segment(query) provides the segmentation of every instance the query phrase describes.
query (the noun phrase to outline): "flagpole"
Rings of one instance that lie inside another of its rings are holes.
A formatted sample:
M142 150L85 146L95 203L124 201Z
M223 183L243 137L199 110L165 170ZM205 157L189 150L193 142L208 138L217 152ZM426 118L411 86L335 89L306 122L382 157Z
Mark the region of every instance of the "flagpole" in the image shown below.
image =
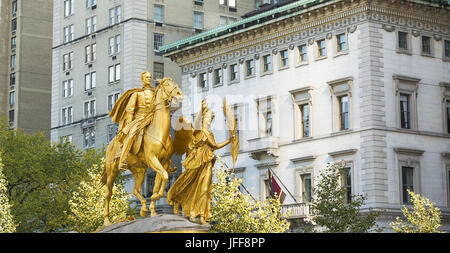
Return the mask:
M256 203L257 201L253 196L247 189L244 185L243 183L239 184L242 185L242 186L245 190L251 197ZM226 163L224 161L223 163L227 168L229 171L230 169Z
M286 190L294 200L297 204L298 203L297 199L293 196L286 186L285 186L281 180L276 174L277 173L274 173L272 169L269 167L268 169L270 170L272 174L276 176L276 177Z

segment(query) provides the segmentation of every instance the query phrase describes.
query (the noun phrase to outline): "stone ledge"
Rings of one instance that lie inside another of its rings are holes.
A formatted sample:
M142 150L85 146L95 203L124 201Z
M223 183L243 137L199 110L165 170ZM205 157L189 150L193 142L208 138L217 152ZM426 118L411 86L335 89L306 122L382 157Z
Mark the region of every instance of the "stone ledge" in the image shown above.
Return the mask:
M178 215L163 214L159 214L158 216L152 217L114 224L102 229L97 233L181 233L185 232L192 233L208 233L210 229L210 225L201 225L190 221L186 218L182 216Z

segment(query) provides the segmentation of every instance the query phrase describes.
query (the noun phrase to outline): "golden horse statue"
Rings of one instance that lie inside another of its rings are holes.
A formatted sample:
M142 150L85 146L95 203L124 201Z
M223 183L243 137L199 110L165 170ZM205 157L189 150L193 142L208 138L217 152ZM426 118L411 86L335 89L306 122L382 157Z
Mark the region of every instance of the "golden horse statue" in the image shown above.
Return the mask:
M141 194L141 187L144 180L147 168L152 168L156 173L155 184L151 198L151 203L149 207L152 216L156 216L155 201L163 197L168 177L168 173L174 173L177 168L172 168L170 159L173 152L173 146L169 131L171 119L171 114L170 105L177 104L184 98L184 94L176 83L170 78L163 78L160 82L151 101L152 109L149 113L151 117L144 116L140 125L145 126L129 132L138 135L138 146L134 143L123 164L124 167L132 172L135 181L133 193L140 201L142 205L140 213L141 217L146 217L148 213L145 199ZM104 218L104 226L112 224L109 217L109 206L114 182L118 174L121 170L119 166L123 145L123 138L127 138L121 135L121 128L126 128L126 125L120 125L118 134L111 142L108 146L106 156L105 165L103 169L101 183L106 186L106 198ZM143 78L144 84L148 85L148 81Z

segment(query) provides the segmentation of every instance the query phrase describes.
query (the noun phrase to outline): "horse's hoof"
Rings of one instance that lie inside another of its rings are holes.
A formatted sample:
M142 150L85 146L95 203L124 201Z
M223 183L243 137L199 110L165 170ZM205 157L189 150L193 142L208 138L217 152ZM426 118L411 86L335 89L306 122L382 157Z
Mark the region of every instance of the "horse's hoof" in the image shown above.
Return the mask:
M112 224L109 218L105 218L104 222L104 226L106 227L112 225Z
M148 211L146 210L142 210L141 208L140 215L140 216L144 218L148 216Z
M173 210L175 215L177 215L181 212L179 212L179 207L177 206L175 206Z

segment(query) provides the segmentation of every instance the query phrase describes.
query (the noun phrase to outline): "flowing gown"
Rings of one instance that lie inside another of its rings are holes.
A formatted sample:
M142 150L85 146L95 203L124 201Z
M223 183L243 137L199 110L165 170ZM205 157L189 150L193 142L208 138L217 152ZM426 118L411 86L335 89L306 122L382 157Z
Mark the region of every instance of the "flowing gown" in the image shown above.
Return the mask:
M167 194L167 200L169 204L173 205L174 202L181 204L184 214L192 218L199 216L203 216L207 221L211 216L210 211L212 176L213 172L212 172L216 159L214 152L217 146L213 133L209 130L200 130L189 146L189 152L183 163L185 170L178 178Z

